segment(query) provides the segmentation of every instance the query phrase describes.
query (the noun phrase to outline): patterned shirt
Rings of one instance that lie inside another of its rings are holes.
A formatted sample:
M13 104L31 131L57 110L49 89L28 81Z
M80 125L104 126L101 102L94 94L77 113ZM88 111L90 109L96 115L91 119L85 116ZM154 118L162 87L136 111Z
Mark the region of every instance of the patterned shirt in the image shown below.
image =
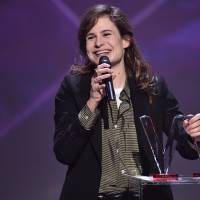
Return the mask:
M133 175L141 175L141 165L138 144L133 112L133 106L131 102L129 88L126 83L125 87L120 94L120 100L122 101L118 109L116 101L107 101L106 106L108 117L108 127L105 126L103 118L101 122L102 136L102 160L101 165L102 165L100 186L99 193L119 193L129 190L138 191L137 184L131 183L130 182L127 176L123 175L122 172L124 169ZM79 113L79 119L81 123L85 129L90 129L94 124L99 113L98 108L93 114L86 105Z

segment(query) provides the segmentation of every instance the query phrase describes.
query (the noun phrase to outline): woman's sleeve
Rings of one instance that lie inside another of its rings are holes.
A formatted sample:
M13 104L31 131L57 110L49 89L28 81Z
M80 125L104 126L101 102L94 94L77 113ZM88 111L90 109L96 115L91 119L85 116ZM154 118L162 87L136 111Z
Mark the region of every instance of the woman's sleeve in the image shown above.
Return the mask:
M171 129L174 117L177 115L182 115L181 111L179 110L179 106L178 102L174 96L169 90L166 83L165 83L164 79L160 79L162 95L163 99L164 106L164 125L163 123L164 130L167 134L168 136L172 133L169 133L173 130ZM182 120L180 123L176 124L174 130L173 135L177 142L176 150L179 152L181 156L187 159L196 159L198 158L198 154L189 144L189 140L190 142L191 138L185 131L182 125Z
M61 86L55 98L55 112L54 119L55 123L54 144L54 151L57 159L62 163L70 165L74 163L84 149L88 141L92 131L84 129L79 120L78 115L79 112L77 107L76 102L72 88L67 76L61 83Z

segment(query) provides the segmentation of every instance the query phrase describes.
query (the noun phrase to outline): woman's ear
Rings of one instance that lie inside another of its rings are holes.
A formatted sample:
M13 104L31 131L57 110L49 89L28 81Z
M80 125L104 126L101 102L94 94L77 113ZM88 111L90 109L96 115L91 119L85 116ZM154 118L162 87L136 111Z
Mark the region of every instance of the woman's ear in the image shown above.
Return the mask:
M126 35L124 36L123 37L123 47L124 49L129 47L130 45L130 40L131 40L130 36Z

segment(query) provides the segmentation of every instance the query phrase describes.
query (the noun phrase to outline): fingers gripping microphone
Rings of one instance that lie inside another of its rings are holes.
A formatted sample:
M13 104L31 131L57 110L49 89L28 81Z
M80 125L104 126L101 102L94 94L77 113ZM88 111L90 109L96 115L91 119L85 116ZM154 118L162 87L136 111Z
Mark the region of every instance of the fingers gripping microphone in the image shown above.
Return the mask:
M112 80L112 77L110 77L106 79L105 78L104 82L106 86L105 85L106 95L108 99L108 100L113 101L116 99L115 93ZM104 63L110 65L110 69L111 68L111 64L109 58L106 56L101 56L99 60L99 64L103 64Z

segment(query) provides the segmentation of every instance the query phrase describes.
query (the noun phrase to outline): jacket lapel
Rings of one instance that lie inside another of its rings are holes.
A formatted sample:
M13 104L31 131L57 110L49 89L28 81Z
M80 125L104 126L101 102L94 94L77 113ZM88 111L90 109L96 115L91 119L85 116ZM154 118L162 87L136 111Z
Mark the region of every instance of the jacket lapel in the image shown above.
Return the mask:
M141 155L142 163L146 163L147 162L142 160L148 158L149 162L150 162L154 169L157 169L155 161L147 139L143 129L142 125L140 121L140 117L144 115L150 116L151 118L152 111L151 106L149 102L149 98L148 93L138 87L136 82L134 78L129 78L128 81L130 89L131 99L133 107L134 113L134 118L136 129L138 139L139 147Z

